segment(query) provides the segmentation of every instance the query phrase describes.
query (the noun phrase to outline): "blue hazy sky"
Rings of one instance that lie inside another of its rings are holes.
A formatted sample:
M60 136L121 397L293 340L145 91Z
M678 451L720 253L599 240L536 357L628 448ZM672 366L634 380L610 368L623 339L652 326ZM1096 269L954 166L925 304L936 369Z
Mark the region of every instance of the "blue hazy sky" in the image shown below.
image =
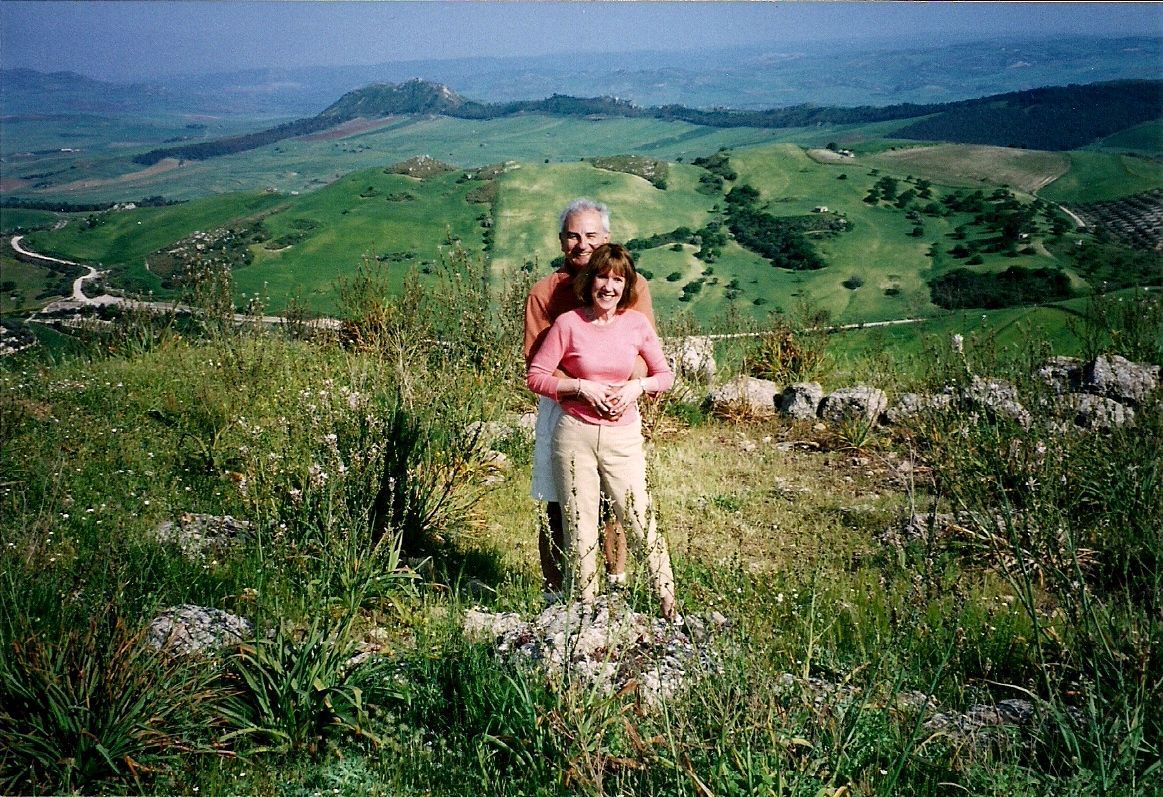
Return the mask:
M238 2L230 0L191 2L49 2L0 0L0 65L49 71L72 70L96 79L143 80L162 75L228 71L245 68L372 64L423 59L612 52L623 50L684 50L742 44L780 46L811 41L860 38L876 41L923 40L931 44L1002 35L1163 35L1163 4L1150 3L646 2L309 2Z

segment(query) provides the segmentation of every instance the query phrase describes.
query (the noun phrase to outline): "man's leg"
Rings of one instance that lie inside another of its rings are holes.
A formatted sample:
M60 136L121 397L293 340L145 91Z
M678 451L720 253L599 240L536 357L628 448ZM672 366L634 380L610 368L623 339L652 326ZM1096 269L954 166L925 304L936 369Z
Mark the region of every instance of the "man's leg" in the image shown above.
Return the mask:
M560 592L563 582L562 569L564 538L561 508L559 503L552 462L552 440L556 426L562 414L560 405L544 396L539 402L534 438L531 496L534 500L546 502L546 520L538 523L538 550L544 590L551 592Z
M539 526L538 546L544 589L551 592L559 592L562 588L562 566L564 543L564 531L561 505L557 502L546 502L546 523Z

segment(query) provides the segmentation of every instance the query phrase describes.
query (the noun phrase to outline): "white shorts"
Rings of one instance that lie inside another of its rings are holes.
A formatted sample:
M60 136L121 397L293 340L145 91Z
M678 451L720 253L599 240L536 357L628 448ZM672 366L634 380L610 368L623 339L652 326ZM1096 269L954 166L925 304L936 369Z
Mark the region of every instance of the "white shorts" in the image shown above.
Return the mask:
M563 412L559 403L543 395L539 401L537 419L534 430L534 446L532 472L531 497L535 500L549 502L558 502L557 490L551 458L554 432Z

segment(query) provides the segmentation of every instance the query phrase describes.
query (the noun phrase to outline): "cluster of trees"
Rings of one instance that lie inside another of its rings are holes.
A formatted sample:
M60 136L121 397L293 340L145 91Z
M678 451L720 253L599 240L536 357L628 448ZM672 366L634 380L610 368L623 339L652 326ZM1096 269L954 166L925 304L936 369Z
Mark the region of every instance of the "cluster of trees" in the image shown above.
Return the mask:
M904 127L893 135L911 139L934 140L1058 151L1079 148L1124 129L1159 118L1163 113L1163 80L1127 80L1080 85L1040 88L950 104L937 114Z
M585 159L598 168L626 173L643 178L660 190L667 190L668 164L664 161L638 155L621 155L619 156L596 157Z
M644 238L634 238L627 241L624 245L634 253L669 244L674 245L688 244L700 247L695 256L706 263L712 263L721 255L722 247L726 245L728 239L720 221L710 220L698 231L682 225L669 232L660 233Z
M720 149L716 154L694 159L691 164L707 170L699 179L699 186L695 189L703 194L712 195L720 194L723 190L725 181L733 181L737 179L737 174L730 165L728 152L724 149Z
M751 186L744 184L734 188L726 195L728 227L740 245L768 259L774 266L791 270L814 270L827 266L797 224L772 215L758 208L759 192Z
M0 197L0 207L50 211L63 213L100 212L110 210L122 203L107 202L101 203L75 203L52 200L39 200L8 197ZM159 194L143 198L133 204L139 207L158 207L181 204L186 200L168 200Z
M1047 268L1029 269L1015 266L998 273L978 273L966 268L955 269L936 278L929 283L932 303L947 309L981 308L994 309L1018 305L1035 304L1068 298L1072 295L1069 277L1059 269Z
M1073 256L1073 267L1093 286L1104 285L1109 289L1148 285L1163 286L1163 270L1160 266L1160 254L1152 250L1135 250L1116 244L1097 241L1088 241L1082 247L1070 242L1065 245Z
M243 267L254 261L250 245L268 241L270 234L261 220L255 220L244 226L216 229L206 233L198 232L146 256L149 271L160 279L162 287L169 290L183 286L192 270L202 265L211 264L230 270Z
M930 200L932 196L931 181L918 177L913 186L900 191L900 181L896 178L889 176L882 176L870 189L864 200L868 204L875 205L882 201L890 203L901 209L907 209L916 200ZM926 211L936 215L940 208L934 204L933 207L926 206Z
M333 120L318 116L286 123L262 131L205 142L156 149L134 156L133 161L139 164L149 166L168 158L183 160L202 160L251 150L289 138L317 133L335 126L337 123Z

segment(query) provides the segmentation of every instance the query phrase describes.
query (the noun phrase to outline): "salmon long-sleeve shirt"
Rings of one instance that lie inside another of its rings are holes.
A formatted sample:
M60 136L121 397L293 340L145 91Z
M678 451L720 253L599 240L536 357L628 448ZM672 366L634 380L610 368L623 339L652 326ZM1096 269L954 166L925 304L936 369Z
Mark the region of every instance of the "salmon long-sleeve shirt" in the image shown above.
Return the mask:
M631 378L636 358L640 355L646 363L648 376L657 378L656 392L665 391L673 385L674 375L667 363L658 337L646 316L635 310L624 310L605 326L590 322L581 308L561 314L549 329L530 361L527 372L527 385L532 391L558 401L565 412L588 423L615 426L629 425L639 418L636 404L614 421L599 415L585 399L571 397L559 398L557 393L558 379L553 373L559 369L570 378L588 379L606 384L622 383Z
M526 301L524 324L524 357L527 365L554 321L562 314L580 307L582 302L571 289L575 274L563 267L539 280L533 287ZM648 319L652 327L656 326L648 282L639 273L635 285L638 300L629 308L643 313Z

